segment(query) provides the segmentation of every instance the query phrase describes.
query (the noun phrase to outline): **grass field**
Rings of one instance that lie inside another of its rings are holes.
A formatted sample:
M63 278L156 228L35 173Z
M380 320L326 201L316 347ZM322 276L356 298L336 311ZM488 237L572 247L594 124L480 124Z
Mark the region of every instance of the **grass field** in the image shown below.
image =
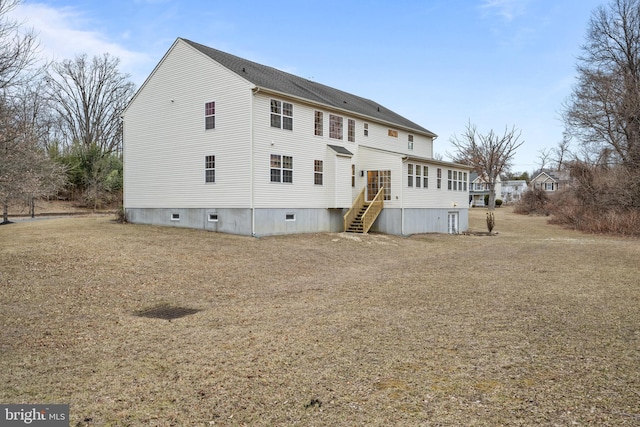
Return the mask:
M508 209L496 210L496 236L417 235L406 238L382 235L319 234L260 238L239 237L194 230L113 223L110 216L92 216L23 222L0 227L0 403L70 403L72 426L502 426L640 426L640 240L588 235L547 225L546 218L513 215ZM485 210L472 210L470 222L473 230L484 231Z

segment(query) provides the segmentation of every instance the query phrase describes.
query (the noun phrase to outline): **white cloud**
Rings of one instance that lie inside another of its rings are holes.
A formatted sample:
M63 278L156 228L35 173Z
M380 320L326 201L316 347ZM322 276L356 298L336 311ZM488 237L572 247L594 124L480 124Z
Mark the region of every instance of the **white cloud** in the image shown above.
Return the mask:
M19 22L26 29L33 29L39 41L40 49L40 55L45 59L57 61L65 59L70 59L80 54L86 54L90 57L107 53L121 60L121 71L131 74L134 80L140 83L141 77L136 75L140 69L148 70L150 58L147 54L132 51L121 45L109 40L108 36L98 31L86 29L92 26L90 21L79 11L71 7L54 8L44 4L36 3L22 3L8 15Z
M506 21L511 21L518 16L522 15L525 11L527 0L483 0L480 8L489 14L497 15L503 17Z

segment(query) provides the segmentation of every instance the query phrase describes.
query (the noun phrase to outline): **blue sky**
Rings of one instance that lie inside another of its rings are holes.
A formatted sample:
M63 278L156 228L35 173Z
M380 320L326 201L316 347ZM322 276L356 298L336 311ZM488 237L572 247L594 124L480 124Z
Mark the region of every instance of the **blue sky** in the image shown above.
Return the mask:
M12 15L39 35L41 56L60 61L85 52L91 56L107 52L121 59L121 70L129 75L139 87L178 36L182 37L361 96L372 99L438 134L434 150L446 159L452 151L449 141L453 134L462 135L468 122L476 124L482 133L514 126L522 131L523 145L516 154L513 170L530 172L539 166L539 150L555 147L562 138L563 126L559 113L575 81L575 66L592 11L606 0L398 0L394 1L306 0L269 2L265 1L167 0L39 0L24 0Z

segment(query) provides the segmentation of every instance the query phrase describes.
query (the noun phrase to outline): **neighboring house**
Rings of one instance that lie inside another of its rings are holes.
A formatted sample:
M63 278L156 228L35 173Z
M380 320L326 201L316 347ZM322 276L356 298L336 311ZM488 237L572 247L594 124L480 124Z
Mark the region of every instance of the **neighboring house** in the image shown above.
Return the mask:
M347 229L366 231L365 218L373 222L370 230L399 235L433 232L462 232L468 228L468 166L433 160L434 133L372 101L183 39L178 38L136 94L124 113L124 205L129 222L199 228L215 231L254 236L312 232L341 232ZM369 210L362 219L358 213L368 206Z
M469 203L471 207L485 207L485 196L489 196L490 192L487 176L486 174L479 175L478 173L473 172L470 176L469 199ZM502 183L500 177L497 177L495 187L496 200L501 197L502 189Z
M547 192L555 192L565 188L570 183L571 179L568 171L543 171L530 181L529 187L533 189L541 189Z
M507 180L502 182L502 189L501 198L505 204L513 203L519 201L522 195L528 188L526 180Z

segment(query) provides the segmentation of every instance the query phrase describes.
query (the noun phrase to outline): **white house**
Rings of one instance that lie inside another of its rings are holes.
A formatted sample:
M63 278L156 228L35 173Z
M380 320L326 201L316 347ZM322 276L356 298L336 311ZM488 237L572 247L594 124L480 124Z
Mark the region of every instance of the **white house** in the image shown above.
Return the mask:
M502 190L501 197L505 204L513 203L519 201L523 194L527 191L528 187L526 180L507 180L502 182Z
M470 183L469 194L470 192L469 203L471 207L485 207L485 196L490 195L490 190L488 182L488 176L485 174L480 175L474 172L470 176ZM502 193L502 182L499 176L496 178L495 189L496 198L500 198Z
M362 205L382 208L370 230L399 235L432 232L462 232L468 227L468 166L433 160L434 133L372 101L183 39L178 38L139 90L124 113L124 205L128 221L139 223L190 227L230 233L259 236L290 233L321 232L341 232L361 219L356 213Z

